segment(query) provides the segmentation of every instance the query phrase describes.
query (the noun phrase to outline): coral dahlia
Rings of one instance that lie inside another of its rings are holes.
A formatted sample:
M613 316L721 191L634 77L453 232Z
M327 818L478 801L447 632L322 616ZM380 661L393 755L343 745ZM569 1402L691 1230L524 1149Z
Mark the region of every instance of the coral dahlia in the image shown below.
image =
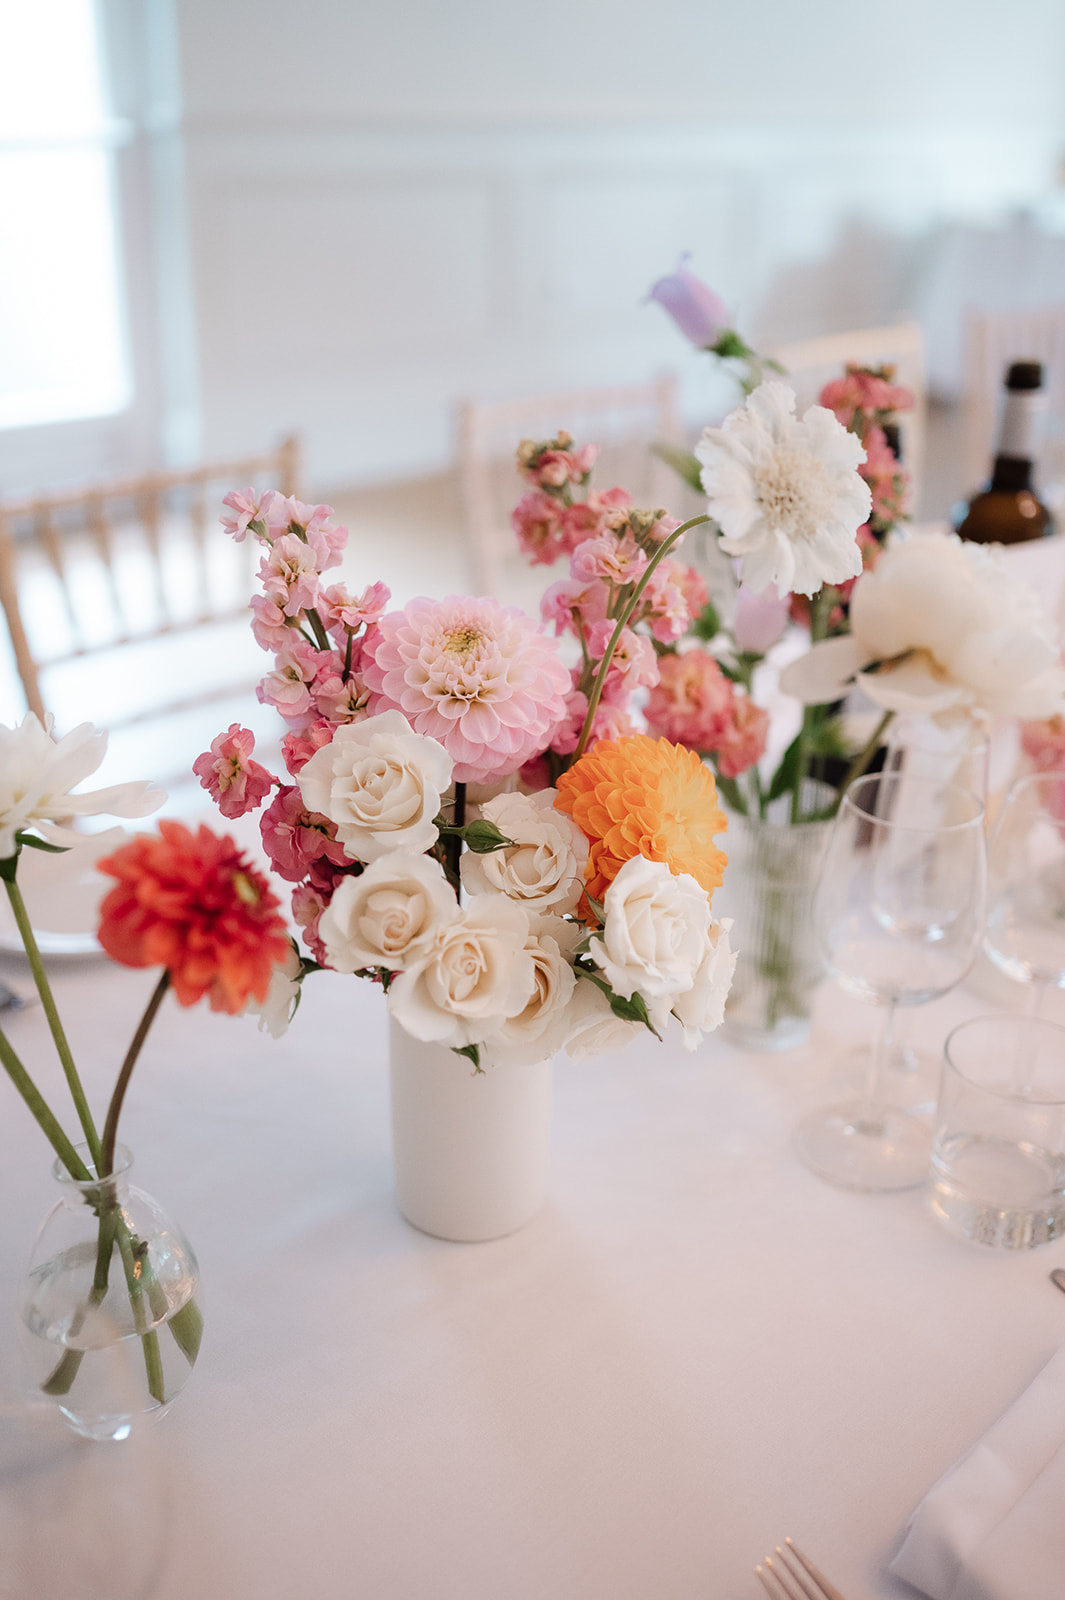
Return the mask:
M367 636L361 670L370 694L370 713L400 710L417 733L438 740L453 760L455 781L480 783L508 775L546 747L553 731L565 715L571 677L557 654L557 644L518 608L503 606L491 598L451 596L443 600L414 599L401 611L388 613Z
M713 844L713 836L726 830L728 821L718 805L713 775L694 752L664 740L638 735L598 743L558 779L555 806L570 815L591 843L586 882L588 894L600 901L622 866L636 855L667 864L673 874L690 874L709 895L721 883L727 856Z
M192 1005L207 994L213 1010L238 1014L250 998L264 1002L275 966L288 957L290 945L276 900L262 876L245 860L232 838L216 835L202 824L195 834L176 821L162 820L157 835L141 835L97 863L98 870L119 880L102 901L99 941L114 960L133 967L162 966L169 971L174 992L181 1005Z

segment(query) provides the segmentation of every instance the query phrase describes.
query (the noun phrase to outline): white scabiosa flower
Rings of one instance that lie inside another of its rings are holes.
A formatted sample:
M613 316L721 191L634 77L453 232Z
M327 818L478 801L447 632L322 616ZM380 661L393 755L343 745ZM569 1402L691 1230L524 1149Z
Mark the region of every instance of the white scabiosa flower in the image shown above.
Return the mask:
M722 530L721 549L741 559L741 582L759 593L773 583L780 594L791 592L812 596L826 583L837 584L860 575L863 561L856 539L857 529L869 518L871 491L856 469L866 456L860 441L824 407L810 406L801 419L795 418L795 393L783 382L764 382L718 427L706 428L696 449L711 514Z

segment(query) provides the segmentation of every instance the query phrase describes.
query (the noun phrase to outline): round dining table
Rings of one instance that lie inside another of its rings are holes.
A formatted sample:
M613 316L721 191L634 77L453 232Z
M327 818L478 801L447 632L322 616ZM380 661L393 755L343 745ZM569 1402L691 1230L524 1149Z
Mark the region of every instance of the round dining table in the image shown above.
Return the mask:
M115 1445L84 1442L21 1392L16 1337L18 1287L35 1229L52 1201L51 1150L9 1084L0 1123L0 1595L5 1600L644 1600L759 1600L755 1563L791 1534L850 1600L890 1600L915 1593L885 1570L912 1511L932 1484L1021 1392L1065 1338L1065 1299L1047 1275L1065 1262L1065 1241L1023 1253L994 1252L948 1233L921 1192L855 1193L824 1183L801 1166L791 1143L796 1119L831 1095L836 1059L875 1030L873 1010L824 983L809 1043L777 1054L742 1053L718 1031L693 1052L646 1034L616 1055L555 1065L551 1192L540 1213L515 1235L480 1244L449 1243L418 1232L399 1215L392 1195L386 1010L377 986L329 973L311 976L293 1025L276 1041L245 1019L166 1001L132 1080L122 1129L139 1181L181 1221L200 1258L206 1326L199 1363L172 1408ZM55 992L94 1105L101 1109L156 975L90 956L53 961ZM0 1015L11 1042L58 1107L64 1090L40 1003ZM912 1033L937 1051L953 1023L991 1008L987 995L965 986L911 1015ZM0 959L0 978L30 994L29 968L15 954Z

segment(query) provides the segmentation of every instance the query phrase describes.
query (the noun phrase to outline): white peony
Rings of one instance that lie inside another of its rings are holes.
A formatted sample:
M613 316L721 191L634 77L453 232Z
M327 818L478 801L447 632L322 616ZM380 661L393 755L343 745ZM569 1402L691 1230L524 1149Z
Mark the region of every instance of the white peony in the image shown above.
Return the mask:
M439 863L430 857L396 850L370 864L361 875L342 878L319 922L319 931L330 965L340 972L351 973L367 968L402 969L425 948L438 929L458 915L457 899Z
M53 736L51 716L44 725L33 713L28 713L19 727L0 726L0 861L16 855L18 832L33 829L55 844L72 845L84 842L85 835L56 824L59 819L105 813L128 818L143 817L157 810L167 798L163 791L151 788L147 782L128 782L78 795L69 791L99 768L106 749L108 735L85 722L58 740Z
M547 789L530 796L517 793L501 794L482 805L482 816L495 824L503 835L514 842L512 846L485 854L465 853L460 864L463 886L472 893L497 891L521 903L532 918L544 913L559 914L575 910L582 893L589 846L586 837L568 816L554 809L555 789Z
M522 1010L504 1021L501 1027L485 1041L483 1060L501 1066L527 1066L552 1057L562 1048L569 1031L566 1009L577 981L572 967L572 952L584 929L556 918L529 935L525 948L533 963L534 983L533 993Z
M840 698L855 681L884 710L933 714L991 712L1041 720L1065 712L1065 672L1037 600L1006 568L1000 551L963 541L953 534L928 533L894 541L876 564L854 587L850 607L850 635L818 643L781 673L781 688L808 704L824 703Z
M451 759L437 740L414 733L403 714L392 710L337 728L331 742L315 752L298 773L297 780L307 809L325 816L337 825L337 838L351 858L368 863L398 848L417 853L432 847L439 835L434 821L454 770Z
M595 982L578 976L575 987L565 1014L565 1050L572 1060L578 1061L617 1051L634 1041L637 1036L646 1032L643 1022L623 1020L614 1014L607 997Z
M623 865L604 895L605 923L602 937L592 939L589 953L617 995L628 1000L638 991L646 1003L656 1029L663 1029L676 997L692 988L705 955L711 922L710 900L705 891L689 874L674 874L665 863L635 856Z
M302 959L296 945L290 942L290 949L285 960L275 965L265 999L261 1002L250 996L241 1015L259 1014L259 1032L267 1032L275 1039L282 1037L287 1031L301 987L297 981Z
M711 923L702 961L697 969L692 987L675 998L671 1009L684 1028L684 1042L687 1049L694 1050L706 1034L721 1025L738 953L730 949L728 933L731 926L731 918Z
M871 491L856 469L865 458L864 446L825 407L812 406L797 420L793 390L776 380L761 384L720 426L706 428L694 453L703 464L702 481L709 498L709 512L722 529L721 549L741 559L741 582L759 593L773 583L781 596L789 591L812 596L826 583L840 583L862 572L862 557L856 541L857 529L869 518Z
M437 928L418 958L393 980L388 991L388 1009L404 1029L416 1038L456 1047L478 1044L523 1010L535 990L534 964L525 947L529 936L528 918L519 906L501 895L478 895L449 922Z

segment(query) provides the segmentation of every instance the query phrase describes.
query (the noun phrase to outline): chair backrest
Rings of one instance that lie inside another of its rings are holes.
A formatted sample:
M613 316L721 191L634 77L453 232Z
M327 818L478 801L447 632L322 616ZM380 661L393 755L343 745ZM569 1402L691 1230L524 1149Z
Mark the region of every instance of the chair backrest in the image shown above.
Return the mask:
M927 400L925 341L922 326L916 321L902 321L891 325L842 332L780 346L769 352L785 367L789 381L796 392L798 413L815 404L826 381L841 375L847 362L870 366L888 363L896 368L896 381L914 392L914 410L899 415L902 462L912 481L911 505L916 507L924 458Z
M6 620L16 669L29 710L54 713L60 731L83 719L114 729L177 713L250 687L263 669L247 623L252 571L261 553L254 538L239 545L224 535L219 522L222 495L247 485L298 492L299 441L289 438L274 452L225 463L152 475L44 497L0 503L0 600ZM206 629L198 648L189 649L189 634ZM241 627L224 629L240 617Z
M510 524L510 514L526 487L515 468L515 452L522 438L549 439L565 428L579 444L600 444L593 483L601 489L619 485L629 490L637 507L671 507L677 496L677 478L650 450L654 442L678 443L680 430L676 377L668 375L645 384L568 391L497 403L464 402L459 412L459 464L464 508L468 562L474 593L500 596L506 580L506 566L518 563L516 542Z
M1056 509L1065 501L1065 302L1035 308L1000 311L967 310L963 324L963 356L962 455L967 495L987 480L995 446L1004 377L1011 361L1033 358L1042 362L1048 401L1046 429L1039 467L1039 484L1044 498Z

